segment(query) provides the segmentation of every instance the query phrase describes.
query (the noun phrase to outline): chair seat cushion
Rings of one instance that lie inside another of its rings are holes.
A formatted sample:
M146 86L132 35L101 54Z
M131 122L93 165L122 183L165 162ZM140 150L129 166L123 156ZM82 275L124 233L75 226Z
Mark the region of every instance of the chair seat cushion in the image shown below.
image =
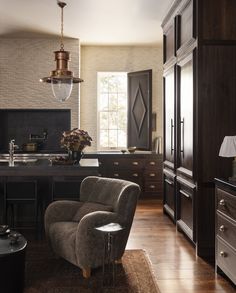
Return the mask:
M74 216L72 220L76 222L78 222L86 215L92 212L101 211L111 211L113 210L111 206L105 205L99 203L89 202L84 202L83 204L78 210Z

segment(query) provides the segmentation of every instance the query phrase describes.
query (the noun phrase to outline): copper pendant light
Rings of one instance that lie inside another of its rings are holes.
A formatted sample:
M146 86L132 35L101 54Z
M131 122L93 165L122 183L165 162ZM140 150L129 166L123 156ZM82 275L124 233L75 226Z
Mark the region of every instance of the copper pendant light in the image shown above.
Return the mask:
M66 3L64 2L58 1L57 3L58 5L61 9L61 39L60 50L54 52L55 56L56 65L56 69L52 71L50 76L41 78L40 81L43 82L51 83L53 93L56 99L60 101L64 101L68 99L71 93L73 85L73 83L78 83L83 82L83 80L77 77L73 77L73 72L69 70L69 66L68 63L70 60L70 52L64 50L63 37L63 9L66 5Z

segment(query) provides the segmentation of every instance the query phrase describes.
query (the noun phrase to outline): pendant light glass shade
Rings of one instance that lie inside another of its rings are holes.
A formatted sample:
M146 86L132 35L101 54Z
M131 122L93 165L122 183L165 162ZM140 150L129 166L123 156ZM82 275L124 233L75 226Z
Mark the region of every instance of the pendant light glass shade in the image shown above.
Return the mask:
M57 100L62 102L67 100L70 96L72 91L73 85L73 83L78 83L83 82L83 80L79 78L73 76L73 72L69 70L69 66L68 63L70 60L70 52L64 50L63 37L63 9L66 5L66 3L58 1L58 5L61 9L61 41L60 50L54 52L55 56L56 65L56 69L52 71L50 76L41 78L40 81L43 82L51 83L52 90L54 96Z
M64 79L52 78L51 83L51 85L54 97L58 100L62 102L67 100L70 96L72 91L73 86L73 82L72 78Z

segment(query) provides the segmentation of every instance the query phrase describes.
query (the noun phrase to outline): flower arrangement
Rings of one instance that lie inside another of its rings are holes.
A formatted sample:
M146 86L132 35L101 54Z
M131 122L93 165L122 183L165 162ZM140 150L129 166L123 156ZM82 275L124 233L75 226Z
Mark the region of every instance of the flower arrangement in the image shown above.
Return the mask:
M91 146L91 143L92 139L86 131L76 128L73 129L69 131L65 131L62 133L62 137L60 142L62 147L66 148L69 151L81 151L87 146Z

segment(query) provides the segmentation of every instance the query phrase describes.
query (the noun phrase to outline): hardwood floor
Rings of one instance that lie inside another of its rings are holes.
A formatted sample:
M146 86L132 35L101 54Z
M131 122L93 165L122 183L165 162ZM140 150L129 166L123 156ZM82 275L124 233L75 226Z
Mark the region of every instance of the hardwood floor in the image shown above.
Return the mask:
M139 202L136 212L127 247L127 249L144 249L148 254L151 261L156 279L159 287L162 293L211 293L215 292L219 293L228 292L226 293L236 292L235 286L230 282L218 274L215 274L214 267L195 255L195 249L185 237L182 233L176 231L175 226L168 216L163 214L161 201L145 200Z

